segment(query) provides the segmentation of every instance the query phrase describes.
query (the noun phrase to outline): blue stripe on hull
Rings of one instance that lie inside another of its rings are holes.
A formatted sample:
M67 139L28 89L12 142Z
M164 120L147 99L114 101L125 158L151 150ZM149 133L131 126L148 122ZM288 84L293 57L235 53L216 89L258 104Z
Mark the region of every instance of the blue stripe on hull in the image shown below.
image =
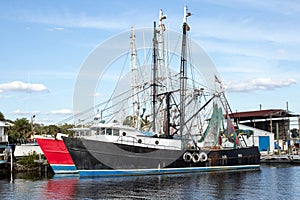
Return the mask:
M77 169L75 165L51 165L52 168L55 174L67 174L78 173Z
M258 170L260 169L260 165L240 165L236 166L222 166L202 167L180 168L174 168L152 169L139 169L117 170L78 170L80 176L84 177L85 176L100 176L104 177L113 176L128 176L145 175L149 175L170 174L188 173L205 172L223 171L244 170Z

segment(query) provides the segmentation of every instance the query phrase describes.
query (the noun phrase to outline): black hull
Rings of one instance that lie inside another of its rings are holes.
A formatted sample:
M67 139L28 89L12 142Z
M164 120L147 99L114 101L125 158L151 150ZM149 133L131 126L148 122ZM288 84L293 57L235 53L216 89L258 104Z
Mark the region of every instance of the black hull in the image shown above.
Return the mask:
M257 147L251 147L236 149L214 149L209 151L205 150L188 150L184 151L168 150L160 150L149 148L118 144L101 142L87 143L87 140L76 138L64 138L64 141L75 164L78 170L112 170L135 169L167 168L184 168L207 167L225 166L260 165L260 154ZM205 154L204 159L194 158L188 156L195 155L196 152L198 155ZM114 150L110 152L109 148L114 148ZM120 149L120 151L116 153L116 149ZM94 145L94 148L89 147Z

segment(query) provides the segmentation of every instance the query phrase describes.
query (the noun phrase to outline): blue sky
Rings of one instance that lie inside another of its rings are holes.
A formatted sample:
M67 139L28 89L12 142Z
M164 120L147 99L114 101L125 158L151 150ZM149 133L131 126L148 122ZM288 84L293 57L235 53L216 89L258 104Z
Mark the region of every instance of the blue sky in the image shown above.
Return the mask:
M193 14L189 21L191 28L190 36L205 50L214 63L226 88L226 95L234 111L258 110L261 103L263 109L276 108L286 109L286 102L289 102L289 110L295 113L300 113L299 95L300 61L300 1L261 0L226 0L222 1L206 0L174 1L124 1L120 0L110 1L98 1L94 0L76 1L59 0L45 1L32 0L22 1L13 0L9 1L0 1L0 27L1 32L0 43L0 110L9 120L24 117L30 119L31 115L36 115L36 122L47 124L56 123L71 115L73 107L73 92L76 78L82 64L95 47L113 36L125 31L130 31L131 26L138 28L151 27L153 21L157 19L160 8L168 15L166 23L174 30L180 31L182 20L183 5L188 5L189 11Z

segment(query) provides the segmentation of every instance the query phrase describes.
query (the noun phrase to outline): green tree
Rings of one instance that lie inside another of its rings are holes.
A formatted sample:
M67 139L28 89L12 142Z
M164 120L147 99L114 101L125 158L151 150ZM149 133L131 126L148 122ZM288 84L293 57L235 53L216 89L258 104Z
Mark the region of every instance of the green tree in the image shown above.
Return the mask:
M27 138L31 135L32 132L31 125L27 119L26 118L22 118L20 119L16 119L14 123L14 126L8 127L7 132L10 141L8 142L14 143L18 142L22 143L27 142Z
M60 132L60 128L56 125L48 125L46 126L45 126L43 130L44 132L42 133L49 135L53 135L58 132Z
M1 111L0 113L0 121L5 121L5 118L3 113Z
M68 130L74 127L74 125L70 124L55 125L50 125L44 126L43 124L39 124L37 123L31 124L31 122L25 118L20 118L22 119L17 119L13 122L14 121L9 121L15 125L9 127L5 127L5 132L8 134L10 143L24 143L28 141L31 137L31 136L36 134L40 135L45 134L50 135L54 135L59 132L64 133L62 134L72 135L73 131ZM5 120L8 121L10 120Z

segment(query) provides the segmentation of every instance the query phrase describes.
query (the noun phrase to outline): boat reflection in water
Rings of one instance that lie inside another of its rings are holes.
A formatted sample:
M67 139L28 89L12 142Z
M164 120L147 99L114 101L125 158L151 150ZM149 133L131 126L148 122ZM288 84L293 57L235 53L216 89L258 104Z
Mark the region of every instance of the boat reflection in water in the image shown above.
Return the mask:
M44 190L41 196L42 196L41 199L74 199L74 198L76 194L76 187L78 183L79 179L79 177L73 176L72 177L60 176L55 175L52 179L48 180L43 190Z
M72 189L67 188L65 193L60 191L57 195L48 195L49 198L59 197L58 195L70 195L68 196L59 196L68 199L74 198L79 199L222 199L226 198L231 199L233 194L239 193L241 197L250 196L250 191L249 184L243 177L257 176L257 171L243 171L241 172L233 172L235 173L226 172L187 174L160 175L156 176L141 176L98 178L80 178L77 183L74 179L74 182L68 183L66 179L56 180L52 182L51 189L48 189L48 192L54 192L64 185L64 181L72 187Z

